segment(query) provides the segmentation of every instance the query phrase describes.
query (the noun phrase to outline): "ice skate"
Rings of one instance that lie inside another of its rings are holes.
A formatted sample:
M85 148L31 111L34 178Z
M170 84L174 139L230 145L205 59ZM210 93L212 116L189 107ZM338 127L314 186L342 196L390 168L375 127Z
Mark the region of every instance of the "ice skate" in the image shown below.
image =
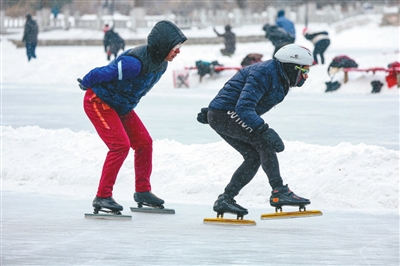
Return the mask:
M110 219L127 220L131 220L131 216L129 215L122 215L121 212L123 210L123 206L119 205L112 197L105 198L101 198L96 196L93 201L92 206L94 207L94 211L93 214L87 213L85 213L85 218L88 219ZM99 212L103 212L104 213L99 213Z
M132 212L153 213L174 214L175 214L175 210L174 209L170 209L164 208L163 203L164 205L164 200L163 200L159 198L151 192L147 192L135 192L133 197L135 201L138 205L138 207L132 207L130 208ZM143 207L143 206L147 206L148 207Z
M289 189L288 185L284 185L286 186L278 187L274 188L272 192L271 193L270 201L270 205L276 208L281 210L283 205L294 206L299 206L300 210L303 209L305 210L305 205L306 205L310 204L310 200L300 197L295 194Z
M150 191L148 192L135 192L134 195L134 201L138 203L138 207L140 208L144 205L145 206L162 209L165 207L163 206L164 202L165 201L159 198L151 192Z
M119 205L112 197L105 198L101 198L96 196L93 201L92 205L95 209L94 210L94 214L96 214L100 211L116 214L122 214L119 212L123 210L123 206Z
M210 224L233 225L256 225L255 220L249 220L243 219L243 216L248 214L248 210L236 203L236 202L232 197L227 194L221 194L215 202L213 208L214 211L217 212L217 218L206 218L202 221L206 224ZM225 212L230 213L237 215L236 219L227 219L223 217Z
M240 218L243 219L243 216L248 214L248 210L236 203L236 202L233 198L226 194L221 194L215 202L213 208L214 211L217 212L217 217L223 217L224 212L232 213L237 215L238 219Z
M318 210L306 210L306 205L310 204L310 200L298 196L291 191L288 187L288 185L284 185L286 186L278 187L274 188L271 194L270 201L270 205L275 208L275 213L270 213L262 214L261 217L262 220L275 219L294 218L307 217L321 216L322 212ZM300 210L289 212L282 212L282 206L298 206Z

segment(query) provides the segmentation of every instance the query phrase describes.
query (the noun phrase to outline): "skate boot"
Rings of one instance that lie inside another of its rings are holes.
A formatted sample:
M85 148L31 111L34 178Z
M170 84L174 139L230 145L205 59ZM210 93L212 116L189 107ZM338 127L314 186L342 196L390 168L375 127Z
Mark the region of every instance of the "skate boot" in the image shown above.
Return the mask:
M243 219L243 216L248 214L248 210L237 204L235 200L227 194L221 194L215 202L213 208L214 211L217 212L217 217L221 217L222 218L224 213L227 212L231 213L236 214L238 219L240 218Z
M134 201L138 203L138 207L141 208L143 205L156 208L162 209L165 207L161 204L164 204L164 200L163 200L159 198L150 191L146 192L135 192L134 195Z
M299 206L300 210L303 209L305 210L305 205L306 205L310 204L310 200L298 196L291 191L288 187L288 185L284 185L286 186L278 187L274 188L272 192L271 193L270 201L270 205L276 208L276 210L282 210L282 206L284 205L295 206Z
M119 205L112 197L105 198L101 198L96 196L93 201L92 205L95 209L94 208L94 212L96 215L99 211L108 212L106 213L122 214L119 212L123 210L123 206ZM106 209L110 210L111 211L103 210Z

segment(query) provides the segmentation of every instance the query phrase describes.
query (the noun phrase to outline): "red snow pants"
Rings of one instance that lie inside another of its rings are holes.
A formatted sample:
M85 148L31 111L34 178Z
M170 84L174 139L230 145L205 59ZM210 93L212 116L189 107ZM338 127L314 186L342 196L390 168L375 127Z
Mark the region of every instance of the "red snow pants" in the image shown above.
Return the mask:
M152 170L152 139L143 123L133 110L125 115L120 115L106 104L89 88L86 92L84 99L84 109L88 117L94 126L98 134L107 146L109 150L104 163L96 197L106 198L112 196L113 187L115 183L119 171L131 148L134 150L135 192L144 192L151 191L150 178Z

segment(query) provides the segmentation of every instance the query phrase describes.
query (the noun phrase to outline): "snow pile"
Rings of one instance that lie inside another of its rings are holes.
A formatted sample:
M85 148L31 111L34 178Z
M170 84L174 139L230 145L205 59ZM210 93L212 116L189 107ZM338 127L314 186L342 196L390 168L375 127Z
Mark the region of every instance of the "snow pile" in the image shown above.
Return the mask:
M398 209L399 181L399 152L376 146L369 146L364 144L354 145L343 143L335 147L322 146L290 141L285 143L287 149L279 155L283 178L297 194L311 198L314 208ZM3 153L3 188L44 193L66 194L78 197L89 197L94 196L107 149L97 135L86 132L73 132L69 129L55 130L48 130L37 127L23 127L15 129L9 126L2 127ZM152 182L154 192L172 202L197 203L212 203L228 182L233 172L243 159L232 148L222 141L203 145L186 145L170 140L155 140L154 145L154 160ZM242 190L237 199L246 206L268 206L270 187L264 173L261 169L252 182ZM133 190L133 153L131 151L120 172L114 192L116 199L131 198Z

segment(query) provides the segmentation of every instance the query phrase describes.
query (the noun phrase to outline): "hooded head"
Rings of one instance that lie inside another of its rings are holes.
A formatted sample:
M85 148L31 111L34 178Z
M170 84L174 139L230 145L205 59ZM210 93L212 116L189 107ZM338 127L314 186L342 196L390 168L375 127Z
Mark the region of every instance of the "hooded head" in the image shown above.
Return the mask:
M283 17L285 15L285 11L283 10L279 10L277 14L278 19L279 17Z
M26 16L25 16L27 20L32 20L32 15L28 13Z
M271 27L272 26L268 23L264 25L262 29L264 30L262 31L268 32L269 32L269 31Z
M153 59L158 63L162 63L169 53L177 44L184 43L187 39L185 35L182 32L176 25L169 21L164 20L157 23L152 29L150 33L147 38L148 46L148 50Z
M275 57L277 60L281 62L284 73L288 76L291 87L297 86L299 87L303 85L305 81L302 74L301 75L301 70L296 68L296 66L302 68L305 66L311 66L312 64L313 58L310 51L306 48L302 46L295 44L290 44L285 46L284 46L276 52Z
M230 25L226 25L225 27L225 31L229 32L230 30L231 32L231 26Z

